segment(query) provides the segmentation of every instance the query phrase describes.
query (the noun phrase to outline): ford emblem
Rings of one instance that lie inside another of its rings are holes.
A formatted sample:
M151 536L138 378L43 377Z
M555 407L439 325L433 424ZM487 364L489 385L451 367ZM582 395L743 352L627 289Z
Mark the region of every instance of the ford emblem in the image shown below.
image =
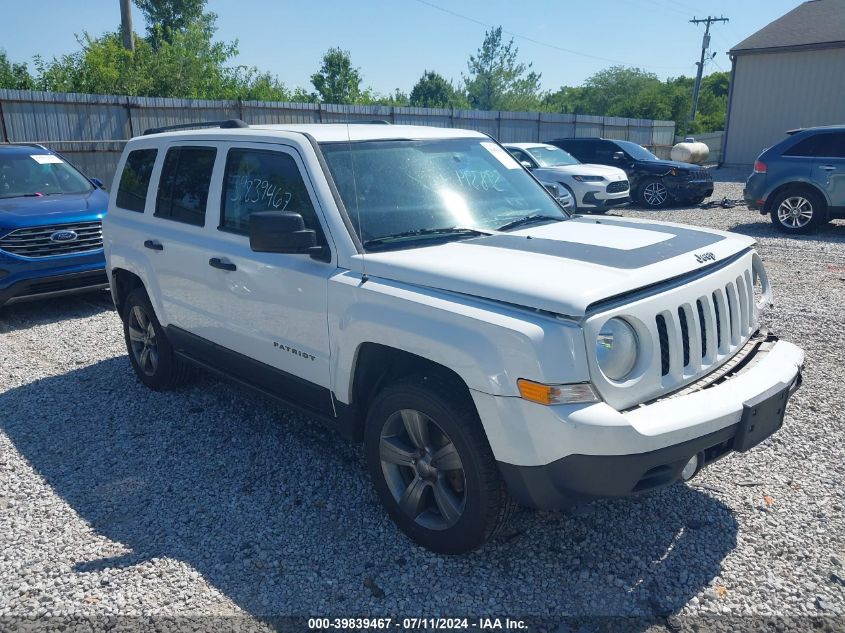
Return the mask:
M68 242L76 240L78 238L78 234L72 230L60 230L55 232L50 235L50 240L53 242Z

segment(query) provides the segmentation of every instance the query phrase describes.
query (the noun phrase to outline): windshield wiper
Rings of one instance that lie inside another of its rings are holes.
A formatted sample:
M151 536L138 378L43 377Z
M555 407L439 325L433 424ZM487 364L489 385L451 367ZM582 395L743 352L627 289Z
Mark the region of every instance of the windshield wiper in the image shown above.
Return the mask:
M45 194L39 193L23 193L21 194L16 194L4 196L0 196L0 198L7 199L15 198L20 197L40 197Z
M499 231L504 231L534 223L550 221L562 221L567 218L560 216L554 216L542 214L530 214L510 222L498 228Z
M446 228L421 228L397 233L368 240L363 243L364 247L378 246L411 238L443 237L456 236L488 235L489 233L479 229L459 227L450 227Z

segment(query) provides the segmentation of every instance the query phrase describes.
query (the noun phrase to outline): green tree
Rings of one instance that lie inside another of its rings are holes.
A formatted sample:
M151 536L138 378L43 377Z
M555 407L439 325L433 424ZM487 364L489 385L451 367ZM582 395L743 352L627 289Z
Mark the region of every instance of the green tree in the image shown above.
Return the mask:
M723 129L729 82L729 73L714 73L704 78L699 100L698 116L695 122L688 122L694 79L686 76L672 78L662 81L654 74L635 68L615 66L600 71L589 78L579 87L562 87L544 98L543 107L551 111L558 112L666 120L675 120L678 135Z
M206 0L133 0L142 13L147 23L148 39L156 50L162 42L171 42L175 34L184 31L191 25L201 21L209 15L204 13Z
M330 48L323 57L320 70L311 76L311 81L322 102L340 104L349 104L357 102L362 95L361 85L362 79L359 69L353 67L349 52L338 48Z
M474 108L485 110L526 110L538 107L541 103L540 74L530 70L533 64L518 62L518 49L514 44L513 39L506 43L502 40L502 27L497 27L485 33L485 38L476 55L470 57L468 63L468 76L464 77L464 81L469 104Z
M466 98L448 81L438 73L426 70L411 90L409 101L411 106L418 107L438 108L459 107L467 107Z
M0 88L24 90L34 89L35 85L34 78L31 76L25 63L13 63L9 60L5 51L0 49Z
M119 32L108 33L96 38L86 34L79 38L80 50L49 61L36 57L35 64L38 74L36 82L39 89L63 92L75 92L192 98L222 99L289 100L290 94L276 77L251 67L226 65L237 55L237 44L213 41L213 22L197 22L173 34L171 42L162 42L156 51L146 39L137 38L135 51L125 50Z

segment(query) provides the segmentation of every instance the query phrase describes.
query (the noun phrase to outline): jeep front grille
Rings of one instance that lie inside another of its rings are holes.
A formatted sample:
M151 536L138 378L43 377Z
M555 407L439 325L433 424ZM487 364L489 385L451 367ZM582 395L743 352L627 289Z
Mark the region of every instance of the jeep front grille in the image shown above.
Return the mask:
M17 229L0 238L0 249L10 254L33 258L38 258L62 255L67 255L95 251L103 247L102 226L100 221L60 224ZM56 241L51 238L56 232L71 231L77 235L74 239L63 241Z
M755 300L754 280L759 279L768 293L768 284L758 255L750 250L709 273L650 296L636 298L628 303L589 316L585 325L585 334L591 349L595 347L595 340L604 323L611 318L622 318L634 327L638 335L640 360L630 376L622 381L609 380L599 369L594 354L590 357L592 381L603 399L609 404L621 410L675 391L706 376L729 361L757 330L758 318Z
M659 334L658 341L661 364L661 376L670 375L674 362L676 373L683 374L713 365L717 358L741 346L747 338L755 324L753 286L751 282L751 271L746 271L726 285L696 300L694 305L686 304L679 306L674 314L667 311L657 315L655 324ZM676 336L669 335L668 328L677 329ZM681 352L673 354L673 344ZM722 332L728 334L723 339Z

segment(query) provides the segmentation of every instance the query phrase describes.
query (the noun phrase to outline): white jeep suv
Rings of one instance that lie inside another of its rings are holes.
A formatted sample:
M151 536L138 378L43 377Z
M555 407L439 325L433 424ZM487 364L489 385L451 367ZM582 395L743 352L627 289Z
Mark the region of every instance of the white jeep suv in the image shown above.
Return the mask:
M543 186L494 140L476 131L368 124L259 125L230 120L212 129L150 132L129 141L119 162L104 227L107 268L133 368L141 382L156 390L176 387L200 367L304 409L352 440L363 441L374 488L393 520L413 539L436 552L459 553L479 546L502 526L515 502L548 510L601 497L640 494L685 479L731 451L747 451L781 427L788 396L800 385L803 351L758 329L758 309L771 299L767 276L748 236L634 219L570 217Z

